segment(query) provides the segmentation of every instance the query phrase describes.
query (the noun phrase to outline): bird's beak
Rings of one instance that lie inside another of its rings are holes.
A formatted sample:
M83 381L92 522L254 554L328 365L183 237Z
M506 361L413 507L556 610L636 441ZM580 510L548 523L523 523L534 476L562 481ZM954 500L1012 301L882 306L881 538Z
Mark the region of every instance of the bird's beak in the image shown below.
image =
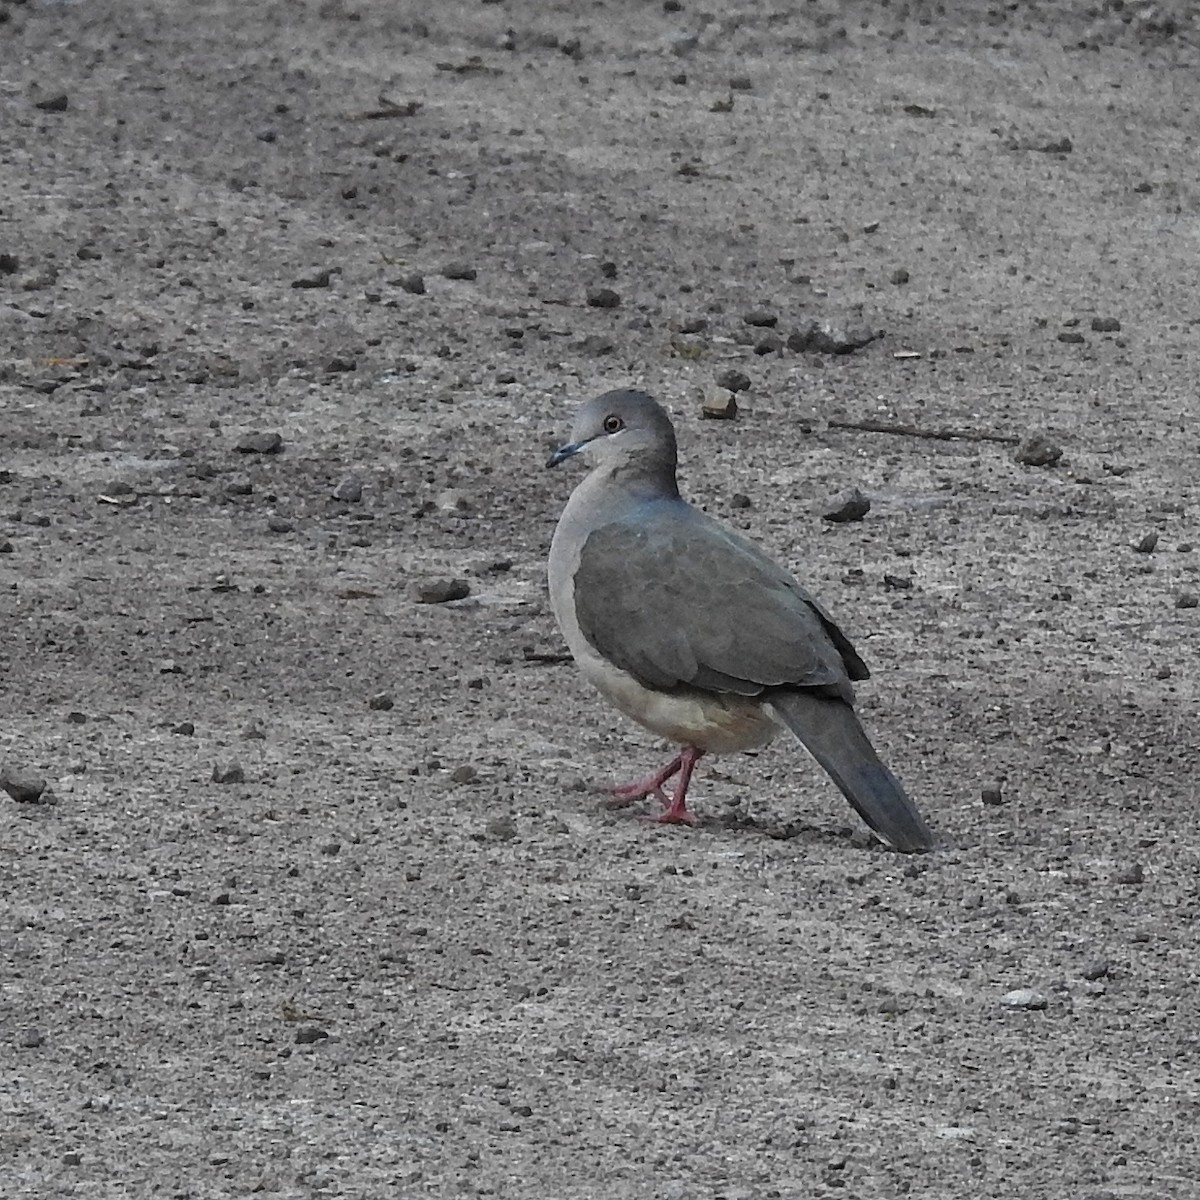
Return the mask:
M552 468L581 451L587 442L580 441L566 444L555 450L546 463L546 468Z

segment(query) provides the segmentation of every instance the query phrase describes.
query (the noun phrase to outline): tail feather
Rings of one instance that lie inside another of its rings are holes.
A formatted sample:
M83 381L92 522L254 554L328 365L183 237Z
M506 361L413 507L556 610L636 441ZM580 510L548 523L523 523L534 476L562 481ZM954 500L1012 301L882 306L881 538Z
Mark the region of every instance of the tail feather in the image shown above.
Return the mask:
M779 719L802 742L877 836L893 849L906 853L931 849L935 839L926 822L897 779L878 756L851 706L840 699L798 691L780 691L770 696L770 702Z

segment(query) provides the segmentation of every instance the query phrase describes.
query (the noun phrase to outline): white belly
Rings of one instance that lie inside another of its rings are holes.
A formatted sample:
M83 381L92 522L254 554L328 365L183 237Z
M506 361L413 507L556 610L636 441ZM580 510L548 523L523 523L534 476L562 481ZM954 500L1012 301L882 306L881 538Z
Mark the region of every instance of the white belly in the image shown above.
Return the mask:
M718 753L726 753L750 749L769 742L779 728L763 705L751 698L683 689L668 693L645 688L630 675L606 663L587 645L582 653L572 645L572 651L584 674L615 707L651 731L672 742Z

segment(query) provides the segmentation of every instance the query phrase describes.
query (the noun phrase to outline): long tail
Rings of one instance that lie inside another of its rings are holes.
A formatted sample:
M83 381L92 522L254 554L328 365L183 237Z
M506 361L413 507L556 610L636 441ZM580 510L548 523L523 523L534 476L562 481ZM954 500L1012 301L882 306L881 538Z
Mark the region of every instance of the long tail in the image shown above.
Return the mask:
M878 756L852 708L844 701L811 693L782 690L770 695L769 702L779 717L822 766L874 833L891 848L904 852L928 851L934 844L933 834L902 786Z

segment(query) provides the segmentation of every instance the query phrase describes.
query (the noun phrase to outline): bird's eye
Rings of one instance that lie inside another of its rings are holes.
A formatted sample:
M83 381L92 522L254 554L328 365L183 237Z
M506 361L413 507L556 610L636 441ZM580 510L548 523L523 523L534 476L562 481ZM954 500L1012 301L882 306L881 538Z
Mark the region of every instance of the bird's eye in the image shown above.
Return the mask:
M624 422L620 417L614 414L610 414L604 418L602 425L603 430L607 434L614 434L624 428Z

